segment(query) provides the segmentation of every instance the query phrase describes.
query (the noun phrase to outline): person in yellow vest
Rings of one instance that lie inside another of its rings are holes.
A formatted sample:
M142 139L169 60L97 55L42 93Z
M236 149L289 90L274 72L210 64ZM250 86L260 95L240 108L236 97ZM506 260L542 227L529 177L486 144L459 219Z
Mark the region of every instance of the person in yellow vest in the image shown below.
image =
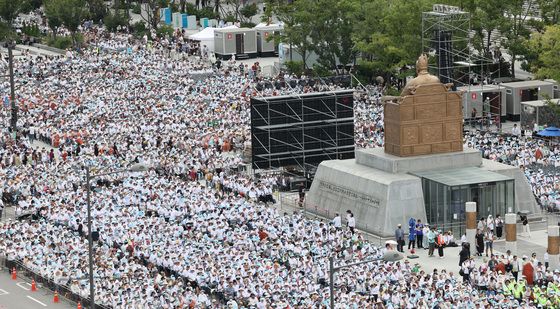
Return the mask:
M546 289L546 294L549 295L554 295L555 293L556 288L553 282L549 282Z
M508 279L510 280L508 285L508 289L510 293L510 295L513 295L515 290L516 282L513 278L512 279Z
M543 308L549 308L551 307L547 306L548 300L546 296L547 295L541 294L540 293L539 297L535 297L535 303L539 305L543 306Z
M510 288L510 283L509 279L504 280L504 283L502 283L502 289L503 293L506 298L512 294L513 292Z
M539 286L535 285L533 288L533 295L536 300L542 293L542 292Z
M520 283L516 283L514 286L513 294L515 299L520 303L521 303L524 292L524 286L519 282Z

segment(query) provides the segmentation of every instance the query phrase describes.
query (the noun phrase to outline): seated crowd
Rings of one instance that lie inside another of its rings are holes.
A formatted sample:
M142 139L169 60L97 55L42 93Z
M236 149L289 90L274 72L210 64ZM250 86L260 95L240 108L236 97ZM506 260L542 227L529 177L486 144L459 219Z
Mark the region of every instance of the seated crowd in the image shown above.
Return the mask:
M244 146L250 138L249 101L252 95L275 95L341 89L343 85L301 82L289 85L294 76L282 76L267 81L279 86L256 88L256 83L266 80L258 71L225 65L199 80L192 79L193 72L206 72L210 65L196 56L176 57L171 61L162 43L130 39L127 35L105 34L91 30L86 34L95 44L80 55L16 59L17 80L29 86L18 89L20 133L16 142L6 130L0 136L0 195L6 203L15 205L17 215L31 220L11 220L0 223L0 249L10 261L19 261L28 268L84 297L89 295L87 234L96 232L94 271L96 302L112 308L218 308L228 304L235 308L326 308L328 304L328 256L335 255L339 264L380 257L385 251L364 240L363 235L337 228L321 221L308 219L299 213L285 214L267 204L275 202L272 192L280 184L274 176L257 180L238 172ZM370 263L353 267L337 274L335 296L342 308L431 308L436 304L445 307L472 308L476 306L509 307L533 303L528 297L519 299L506 293L508 274L492 269L485 269L486 278L495 288L493 294L482 288L474 275L462 284L454 272L444 270L427 273L407 261ZM537 164L550 165L558 155L559 149L547 149L538 141L479 133L464 137L468 146L480 149L485 157L524 167L535 182L551 178L543 190L534 192L542 199L557 193L557 178L535 168ZM383 145L383 118L379 101L380 89L358 95L356 101L356 142L359 147L379 147ZM93 222L92 231L87 230L87 205L82 166L89 165L94 174L128 167L139 162L153 168L145 172L121 173L94 179L91 199ZM45 141L56 148L34 147L35 140ZM545 280L558 287L557 275ZM554 296L545 300L557 305L558 299ZM177 38L167 38L169 44L176 44ZM9 86L3 83L0 87L6 92Z

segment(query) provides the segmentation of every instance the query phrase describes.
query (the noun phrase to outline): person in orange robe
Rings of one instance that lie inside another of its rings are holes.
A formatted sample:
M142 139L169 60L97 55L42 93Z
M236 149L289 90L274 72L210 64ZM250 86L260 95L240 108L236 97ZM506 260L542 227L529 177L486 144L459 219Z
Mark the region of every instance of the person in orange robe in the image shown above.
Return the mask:
M526 280L528 286L532 286L533 285L534 275L534 270L531 262L529 261L528 261L527 257L524 257L523 260L523 268L522 273Z

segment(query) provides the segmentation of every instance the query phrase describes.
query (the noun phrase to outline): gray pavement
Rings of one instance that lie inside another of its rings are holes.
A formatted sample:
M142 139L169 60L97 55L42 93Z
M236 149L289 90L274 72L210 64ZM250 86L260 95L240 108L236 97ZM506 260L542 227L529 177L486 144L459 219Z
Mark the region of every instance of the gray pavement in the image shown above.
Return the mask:
M24 45L19 44L16 46L16 50L23 51L28 51L30 55L51 56L61 56L61 54L48 50L40 48L34 46Z
M529 256L534 252L539 260L543 261L544 254L547 248L547 241L548 237L546 229L548 224L557 224L558 218L554 216L546 216L541 220L530 222L531 235L523 235L521 225L518 225L517 246L517 252L512 253L521 257L524 255ZM404 253L406 258L413 264L418 263L424 271L431 272L435 269L446 269L447 272L451 272L458 277L459 265L458 266L460 247L449 247L444 249L444 257L440 259L435 251L433 257L428 257L428 250L423 249L415 250L414 258L409 257L412 253L406 249ZM289 192L283 192L274 196L278 202L272 206L283 212L291 213L295 211L300 212L304 210L296 206L294 203L297 193ZM368 241L378 246L383 246L387 240L366 232L360 231ZM505 239L503 238L494 242L494 254L505 254ZM307 217L327 222L332 219L309 213L305 213ZM488 258L484 255L480 257L474 256L475 263L477 266L486 262ZM470 252L474 255L474 251ZM283 197L280 200L279 196Z
M67 309L76 308L76 304L71 303L60 297L60 303L54 303L54 293L48 289L39 286L37 291L33 292L28 278L22 278L18 276L17 280L12 280L9 274L5 269L0 272L0 309L29 309L46 308Z

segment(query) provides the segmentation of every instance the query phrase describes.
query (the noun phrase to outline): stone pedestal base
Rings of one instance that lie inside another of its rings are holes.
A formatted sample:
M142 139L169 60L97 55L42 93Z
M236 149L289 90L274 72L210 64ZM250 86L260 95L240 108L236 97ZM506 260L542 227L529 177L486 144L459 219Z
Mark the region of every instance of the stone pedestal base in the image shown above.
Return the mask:
M367 231L382 237L392 237L398 224L402 224L404 230L408 231L406 224L411 217L426 222L422 188L420 178L406 174L393 174L358 164L353 160L332 160L322 162L317 171L309 193L306 198L306 211L313 212L324 215L327 209L331 218L338 212L343 218L346 210L351 210L356 220L357 228Z

